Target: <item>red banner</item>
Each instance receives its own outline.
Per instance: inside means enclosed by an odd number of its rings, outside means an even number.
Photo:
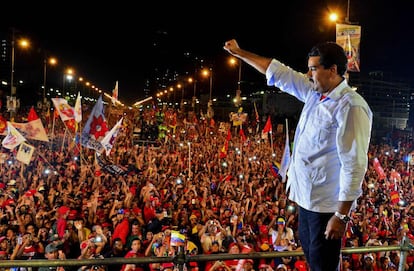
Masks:
[[[375,157],[373,161],[373,165],[376,172],[379,178],[379,180],[384,180],[386,177],[386,175],[377,157]]]

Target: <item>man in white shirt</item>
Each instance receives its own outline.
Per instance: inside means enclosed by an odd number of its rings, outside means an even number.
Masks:
[[[349,219],[348,215],[353,204],[362,192],[361,185],[367,169],[368,161],[367,154],[370,140],[373,114],[365,100],[349,86],[345,78],[347,66],[347,57],[342,47],[332,42],[321,43],[313,47],[308,55],[308,73],[304,74],[294,70],[275,59],[260,56],[240,48],[235,39],[225,42],[224,49],[266,75],[267,84],[275,86],[303,102],[304,106],[295,133],[293,150],[287,175],[288,179],[286,188],[289,194],[289,199],[297,203],[299,207],[299,238],[311,271],[329,271],[338,270],[342,237]]]

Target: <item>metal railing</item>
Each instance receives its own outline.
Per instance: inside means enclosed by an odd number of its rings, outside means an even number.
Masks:
[[[162,263],[173,263],[181,271],[183,270],[184,265],[190,262],[202,262],[218,260],[249,259],[262,259],[295,256],[300,256],[304,255],[303,251],[295,250],[297,251],[269,252],[256,252],[244,254],[231,254],[225,253],[217,254],[186,255],[182,249],[181,248],[176,256],[160,257],[119,258],[89,259],[46,260],[48,259],[41,260],[39,259],[29,260],[12,260],[0,261],[0,268],[21,267],[40,267],[75,266],[79,267],[83,266],[104,265],[104,266],[118,264],[139,264]],[[375,252],[400,251],[400,259],[398,271],[404,271],[404,267],[406,263],[407,255],[409,251],[414,249],[414,246],[410,242],[409,238],[405,236],[399,245],[393,246],[373,246],[363,247],[343,248],[341,251],[342,254],[359,254]]]

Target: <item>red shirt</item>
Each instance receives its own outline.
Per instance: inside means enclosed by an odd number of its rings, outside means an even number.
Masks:
[[[113,241],[114,239],[119,237],[124,245],[126,245],[127,237],[129,233],[129,222],[127,218],[124,218],[121,222],[116,225],[112,236]]]
[[[150,221],[156,217],[155,213],[155,209],[152,207],[150,207],[144,206],[143,211],[144,219],[146,223],[150,223],[148,222]]]
[[[126,258],[143,257],[145,256],[143,255],[138,253],[132,250],[131,250],[129,251],[128,251],[126,255],[123,257]],[[144,271],[144,268],[140,266],[135,265],[134,271]],[[127,265],[125,263],[122,267],[121,271],[124,271],[125,270]]]

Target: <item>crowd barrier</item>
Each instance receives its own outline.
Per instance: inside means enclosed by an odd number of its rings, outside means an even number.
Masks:
[[[258,259],[284,257],[295,256],[299,256],[303,255],[303,251],[263,252],[256,252],[244,254],[230,254],[226,253],[205,255],[205,254],[191,256],[184,254],[184,250],[179,250],[179,255],[167,257],[150,257],[128,258],[116,258],[94,259],[84,259],[80,260],[76,259],[58,260],[18,260],[0,261],[0,268],[21,267],[38,267],[75,266],[79,267],[82,266],[124,264],[135,264],[164,263],[173,262],[180,271],[184,270],[184,264],[191,262],[197,262],[221,260],[244,259]],[[341,250],[341,254],[360,254],[377,252],[400,251],[400,262],[398,267],[398,271],[404,271],[404,267],[406,262],[407,256],[409,251],[414,249],[413,245],[408,237],[404,237],[399,245],[395,246],[379,246],[357,247],[346,247]]]

